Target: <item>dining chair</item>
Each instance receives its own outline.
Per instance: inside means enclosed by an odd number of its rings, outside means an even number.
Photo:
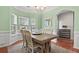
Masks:
[[[43,29],[42,32],[44,34],[53,34],[53,30],[51,29]]]
[[[44,28],[42,31],[43,34],[46,34],[57,35],[53,33],[53,29],[48,28]],[[50,52],[51,50],[51,46],[52,42],[55,43],[57,43],[57,39],[59,38],[55,38],[51,40],[50,43]]]
[[[28,49],[28,52],[32,51],[30,52],[34,53],[35,51],[35,49],[39,49],[39,47],[42,54],[43,50],[43,49],[41,45],[37,44],[32,41],[31,33],[28,31],[26,31],[26,37]],[[38,50],[38,52],[39,52],[39,51]]]
[[[25,34],[26,30],[25,29],[21,29],[20,31],[22,35],[23,41],[23,46],[21,47],[26,48],[27,48],[27,41],[25,36],[27,36]]]

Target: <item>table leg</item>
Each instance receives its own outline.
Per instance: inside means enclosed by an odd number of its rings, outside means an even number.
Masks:
[[[49,52],[51,52],[51,41],[49,41]]]
[[[48,53],[51,51],[51,42],[50,41],[46,43],[45,44],[45,52]]]
[[[43,52],[44,54],[46,49],[45,48],[45,44],[43,44],[42,47]]]
[[[50,42],[46,43],[46,52],[49,53],[49,43]]]

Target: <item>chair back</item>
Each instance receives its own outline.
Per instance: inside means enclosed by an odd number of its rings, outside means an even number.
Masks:
[[[32,34],[28,31],[25,32],[26,34],[27,46],[31,48],[33,48],[33,43],[31,35]]]
[[[44,34],[53,34],[53,31],[50,29],[43,29],[42,32]]]
[[[25,40],[25,31],[27,30],[20,30],[20,31],[22,35],[23,40]]]

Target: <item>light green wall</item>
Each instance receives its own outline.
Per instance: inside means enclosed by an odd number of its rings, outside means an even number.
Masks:
[[[10,24],[9,26],[10,22],[10,11],[9,13],[10,9],[11,8],[4,6],[5,7],[1,6],[0,7],[0,31],[9,31]]]
[[[38,24],[38,29],[41,29],[42,27],[42,25],[43,15],[42,11],[38,11],[38,13],[37,20],[38,18],[37,23],[38,23],[37,26]]]
[[[42,18],[40,10],[39,12],[34,12],[30,11],[32,12],[26,10],[26,12],[20,11],[14,8],[14,6],[0,6],[0,31],[10,31],[10,26],[11,14],[13,13],[17,15],[18,16],[22,16],[29,17],[31,21],[33,18],[36,22],[37,27],[39,28],[43,27],[42,26],[41,22]]]
[[[74,24],[75,28],[74,27],[75,31],[79,31],[79,26],[78,28],[79,22],[79,7],[77,6],[69,6],[71,7],[67,6],[69,7],[65,6],[61,6],[56,8],[56,9],[45,12],[44,11],[44,15],[43,12],[40,11],[36,13],[28,11],[24,12],[16,10],[12,5],[12,7],[4,6],[0,6],[0,31],[10,31],[10,22],[11,18],[9,17],[11,17],[11,13],[14,13],[18,16],[23,16],[30,17],[30,19],[35,19],[36,21],[36,25],[37,23],[38,28],[41,28],[43,24],[41,23],[43,23],[42,20],[43,19],[47,17],[50,17],[52,21],[52,27],[53,29],[57,29],[57,14],[61,12],[63,10],[71,10],[75,12],[75,14],[74,17],[75,15],[74,20],[75,20]]]
[[[61,7],[57,7],[56,9],[49,10],[51,11],[44,12],[44,17],[43,15],[44,19],[46,17],[50,17],[52,20],[52,25],[53,29],[57,29],[57,23],[58,23],[57,19],[57,15],[61,12],[63,11],[61,10],[69,10],[74,11],[74,29],[75,31],[79,31],[79,26],[78,28],[79,22],[79,7],[77,6],[59,6]]]
[[[41,16],[42,18],[41,13],[40,11],[35,12],[31,11],[27,10],[29,11],[26,10],[26,12],[20,11],[16,9],[13,7],[9,8],[11,9],[11,13],[14,13],[18,16],[22,16],[29,17],[31,21],[32,20],[35,20],[36,22],[37,27],[40,28],[42,27],[41,20],[42,20]]]

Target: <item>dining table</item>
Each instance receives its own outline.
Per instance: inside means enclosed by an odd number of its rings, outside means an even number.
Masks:
[[[51,50],[51,40],[52,40],[56,38],[57,38],[57,36],[52,34],[35,34],[37,35],[33,34],[32,37],[33,41],[41,45],[43,49],[43,53],[49,53]]]

